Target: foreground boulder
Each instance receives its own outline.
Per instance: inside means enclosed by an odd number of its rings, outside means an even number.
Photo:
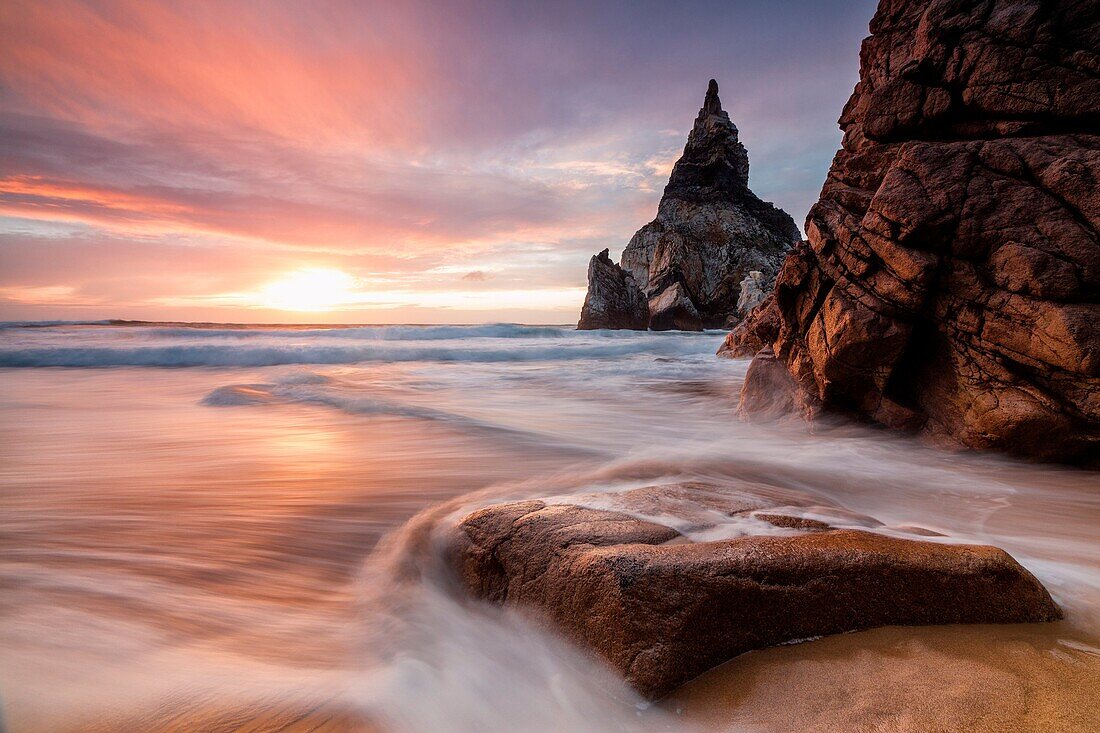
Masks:
[[[1100,121],[1100,4],[1067,0],[882,0],[862,49],[860,80],[840,119],[845,138],[806,226],[808,244],[791,252],[774,287],[779,325],[762,322],[763,330],[731,337],[730,354],[760,345],[791,374],[789,403],[810,417],[822,409],[839,410],[971,448],[998,449],[1045,459],[1088,460],[1100,453]],[[748,380],[743,388],[750,402],[771,387]],[[776,384],[773,367],[754,372]]]
[[[723,326],[731,316],[739,317],[738,303],[743,282],[754,271],[761,273],[752,286],[769,291],[787,250],[800,239],[798,230],[789,214],[756,197],[748,187],[748,154],[738,138],[738,130],[722,107],[716,82],[711,80],[703,105],[694,124],[682,157],[676,164],[659,205],[657,217],[635,234],[623,252],[620,264],[649,300],[650,327],[656,330],[696,330]],[[582,315],[580,328],[632,328],[594,317],[587,319]],[[593,283],[590,268],[589,295],[601,284]],[[615,306],[621,309],[633,307],[625,303]]]
[[[647,330],[650,318],[646,298],[635,282],[632,276],[610,260],[607,248],[591,259],[588,272],[589,288],[583,305],[578,328],[582,330],[603,328],[618,329]]]
[[[448,531],[448,557],[464,590],[481,599],[521,607],[600,655],[646,697],[659,698],[700,673],[743,652],[793,640],[893,624],[998,623],[1046,621],[1060,618],[1059,610],[1041,584],[1006,553],[994,547],[940,543],[870,532],[885,529],[875,520],[834,507],[811,506],[750,486],[685,483],[553,501],[536,500],[490,506],[460,519]],[[935,533],[907,527],[916,536]]]

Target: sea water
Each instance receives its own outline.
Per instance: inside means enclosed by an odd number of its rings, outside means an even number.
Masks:
[[[434,542],[439,524],[490,501],[615,491],[667,481],[742,479],[872,516],[890,525],[917,525],[959,540],[1003,546],[1045,584],[1067,615],[1057,624],[977,629],[989,657],[956,697],[1001,683],[1025,688],[1035,680],[988,662],[1020,651],[1053,687],[1087,702],[1100,668],[1100,482],[1096,473],[928,448],[914,439],[863,426],[745,423],[735,413],[747,361],[714,358],[723,333],[635,333],[511,325],[283,327],[176,324],[5,324],[0,331],[0,698],[7,730],[310,729],[369,726],[386,731],[786,730],[783,708],[813,710],[815,725],[842,729],[853,700],[891,710],[876,680],[854,677],[829,703],[805,686],[780,685],[813,666],[816,681],[863,664],[892,664],[904,645],[907,669],[919,670],[943,653],[958,663],[966,644],[942,630],[909,630],[903,638],[870,632],[749,654],[657,706],[645,703],[594,659],[519,613],[470,602],[454,592]],[[896,730],[917,730],[928,722],[905,710]],[[772,713],[760,702],[781,689],[786,701]]]

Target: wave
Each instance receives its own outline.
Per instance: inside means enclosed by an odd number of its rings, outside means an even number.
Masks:
[[[113,335],[126,338],[138,336],[161,339],[255,339],[280,335],[309,339],[321,338],[375,341],[423,341],[481,339],[535,339],[576,337],[602,339],[626,339],[639,336],[640,332],[613,330],[597,330],[579,331],[571,326],[537,326],[508,323],[472,325],[305,325],[301,326],[245,324],[168,323],[102,321],[0,321],[0,329],[41,329],[61,331],[66,327],[80,327],[85,334],[90,330],[109,338]],[[669,337],[698,335],[689,333],[671,332],[662,335]]]
[[[299,386],[315,384],[301,379],[290,379],[271,384],[239,384],[223,386],[213,390],[203,398],[202,403],[208,406],[220,407],[268,404],[278,402],[315,404],[334,408],[348,413],[370,415],[374,414],[416,418],[444,422],[462,423],[472,427],[496,428],[496,426],[471,419],[455,413],[368,396],[350,396]],[[314,383],[320,385],[328,384],[330,380]]]
[[[451,345],[426,346],[373,344],[312,344],[308,343],[228,344],[193,343],[184,345],[112,346],[72,346],[56,345],[0,347],[0,367],[257,367],[302,364],[353,364],[367,362],[457,362],[478,363],[564,361],[621,357],[646,354],[673,357],[712,353],[716,346],[711,339],[660,338],[656,339],[587,340],[559,339],[548,343],[540,338],[538,345],[523,345],[493,348],[460,340]]]
[[[131,336],[135,333],[158,338],[179,338],[198,339],[215,338],[248,339],[268,337],[275,333],[291,335],[298,338],[333,338],[389,341],[394,340],[443,340],[477,338],[560,338],[576,331],[570,326],[534,326],[505,323],[474,325],[343,325],[268,326],[255,324],[166,323],[103,321],[58,321],[20,321],[0,322],[0,329],[51,328],[101,326],[104,334],[117,333]],[[615,331],[596,331],[591,333],[614,337]]]
[[[370,395],[349,395],[325,388],[341,386],[337,381],[323,375],[306,373],[285,375],[274,383],[228,385],[214,389],[201,400],[201,404],[212,407],[240,407],[276,404],[304,404],[331,408],[351,415],[400,417],[440,423],[470,431],[478,431],[520,442],[545,444],[554,437],[536,430],[521,429],[453,412]],[[585,450],[581,452],[599,452]]]
[[[498,339],[531,338],[562,338],[573,330],[559,327],[527,326],[513,324],[490,324],[477,326],[435,326],[397,325],[375,326],[268,328],[247,327],[235,328],[220,328],[201,326],[181,326],[140,329],[157,338],[183,338],[194,339],[221,338],[242,340],[269,337],[274,333],[307,339],[321,338],[375,341],[431,341],[479,338]]]

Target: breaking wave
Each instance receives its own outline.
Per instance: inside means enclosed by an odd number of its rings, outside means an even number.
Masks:
[[[140,334],[145,333],[163,339],[229,339],[242,340],[269,337],[274,333],[280,333],[303,339],[339,339],[373,341],[428,341],[479,338],[508,339],[531,338],[555,338],[568,334],[573,328],[549,326],[529,326],[518,324],[455,325],[304,326],[211,326],[186,324],[162,326],[129,326],[131,330]],[[607,330],[606,335],[614,336],[616,332]]]
[[[159,328],[63,326],[7,331],[0,341],[0,367],[257,367],[304,364],[338,365],[371,362],[523,362],[614,358],[640,354],[669,357],[712,354],[716,345],[715,334],[656,335],[605,331],[579,332],[561,328],[501,324],[486,326],[403,326],[299,329],[163,327]]]

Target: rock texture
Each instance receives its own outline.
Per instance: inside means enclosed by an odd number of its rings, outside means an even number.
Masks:
[[[578,329],[596,329],[600,328],[646,330],[649,325],[650,317],[646,298],[633,279],[632,275],[610,260],[608,250],[606,249],[591,258],[588,271],[589,288],[582,309]]]
[[[675,165],[654,220],[638,231],[624,250],[620,263],[649,299],[650,328],[692,330],[723,326],[731,315],[739,315],[737,307],[742,282],[751,271],[760,271],[762,287],[769,290],[787,250],[800,236],[791,216],[756,197],[748,188],[748,155],[738,138],[738,130],[721,106],[717,83],[712,79],[703,105],[694,124],[682,157]],[[582,318],[581,328],[623,328],[612,323]]]
[[[482,599],[522,607],[601,655],[644,695],[657,699],[705,670],[743,652],[796,639],[893,624],[990,623],[1044,621],[1060,618],[1060,612],[1039,582],[1008,555],[995,547],[936,543],[868,531],[882,524],[838,508],[792,504],[771,491],[746,485],[683,483],[550,502],[538,500],[489,506],[457,521],[447,536],[448,555],[464,590]],[[935,534],[911,527],[912,536]]]
[[[747,314],[727,336],[717,353],[719,357],[732,358],[751,357],[772,344],[778,336],[780,319],[780,313],[773,294],[768,294],[765,299]]]
[[[770,285],[761,271],[750,271],[740,284],[740,292],[737,303],[738,314],[745,316],[764,301],[770,290]]]
[[[882,0],[862,49],[860,80],[840,119],[845,138],[806,225],[808,244],[795,249],[785,263],[774,288],[779,328],[763,320],[761,329],[731,337],[730,351],[769,346],[757,375],[775,385],[774,359],[790,373],[790,404],[809,415],[827,407],[978,449],[999,449],[1046,459],[1083,460],[1100,452],[1100,61],[1100,4],[1069,0]],[[750,402],[769,386],[750,378],[743,389]]]

